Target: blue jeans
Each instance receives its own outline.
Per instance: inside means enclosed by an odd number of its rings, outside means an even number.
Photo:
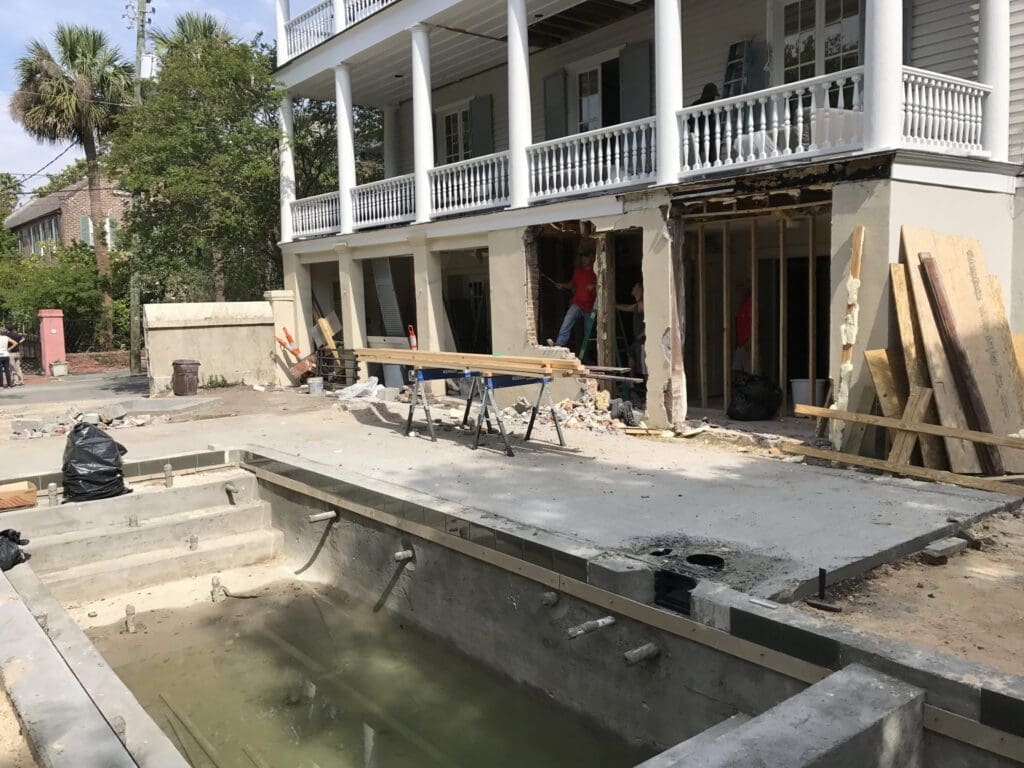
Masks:
[[[555,346],[564,347],[568,342],[575,326],[577,322],[585,318],[586,314],[584,310],[576,304],[572,304],[566,313],[559,331],[558,336],[555,342]]]
[[[5,388],[13,387],[13,382],[11,368],[11,360],[9,356],[0,357],[0,387]]]

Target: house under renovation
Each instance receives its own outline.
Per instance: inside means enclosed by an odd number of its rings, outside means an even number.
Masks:
[[[1024,35],[1024,3],[1017,0],[427,0],[328,0],[294,15],[287,0],[277,0],[279,77],[289,93],[282,103],[281,206],[285,286],[294,292],[300,347],[306,348],[314,305],[340,317],[345,348],[362,348],[375,338],[401,336],[414,324],[421,350],[550,355],[572,295],[563,289],[583,255],[594,257],[597,301],[594,317],[576,325],[566,347],[590,364],[626,367],[638,342],[646,355],[648,420],[653,426],[679,423],[690,407],[725,408],[734,369],[758,372],[780,383],[787,400],[822,403],[839,364],[853,237],[858,225],[865,231],[851,402],[870,388],[862,351],[888,347],[893,333],[887,280],[903,225],[963,234],[981,241],[1015,328],[1024,325],[1013,253],[1024,91],[1011,75],[1021,70],[1010,39]],[[292,104],[298,97],[337,101],[340,190],[309,199],[295,199]],[[357,185],[352,105],[383,110],[385,179]],[[627,310],[638,282],[645,292],[642,331]]]

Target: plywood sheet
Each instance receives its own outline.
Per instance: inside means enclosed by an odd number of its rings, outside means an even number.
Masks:
[[[1016,434],[1024,427],[1024,405],[1021,400],[1020,373],[1014,352],[1012,337],[1001,299],[997,301],[993,295],[992,282],[979,241],[950,235],[934,234],[935,247],[932,257],[941,274],[957,335],[960,339],[993,432],[1000,435]],[[1006,471],[1015,474],[1024,472],[1024,450],[999,448]]]
[[[919,352],[923,352],[940,420],[943,425],[963,429],[969,429],[960,400],[958,392],[931,308],[920,268],[919,252],[928,252],[934,256],[939,246],[934,232],[908,227],[902,227],[902,257],[907,266],[907,274],[918,327],[920,331],[921,346]],[[973,443],[953,438],[946,438],[945,443],[950,467],[954,473],[976,474],[982,472]]]

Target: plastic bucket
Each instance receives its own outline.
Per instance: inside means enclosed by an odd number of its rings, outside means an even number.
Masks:
[[[307,379],[310,395],[324,395],[324,379],[321,377],[311,377]]]
[[[173,394],[177,396],[193,396],[197,395],[199,378],[198,373],[200,362],[193,360],[175,360],[172,364],[173,369],[172,384]]]
[[[825,398],[827,383],[826,379],[817,379],[815,383],[814,402],[811,402],[809,388],[810,383],[808,379],[791,379],[790,382],[793,404],[818,406],[823,404]]]

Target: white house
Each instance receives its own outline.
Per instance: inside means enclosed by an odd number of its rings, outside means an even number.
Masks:
[[[845,313],[852,232],[859,223],[866,228],[853,401],[869,382],[862,366],[863,350],[888,346],[892,338],[887,263],[897,259],[900,225],[922,226],[979,238],[1017,328],[1024,327],[1024,276],[1013,260],[1014,210],[1024,117],[1024,63],[1010,37],[1024,44],[1024,0],[327,0],[293,15],[288,0],[277,0],[279,77],[290,94],[282,103],[281,218],[286,288],[295,291],[300,336],[307,334],[314,306],[338,308],[346,347],[357,347],[396,324],[415,324],[421,349],[544,354],[570,299],[552,283],[567,280],[579,251],[596,252],[599,289],[597,326],[586,346],[578,329],[572,350],[606,364],[624,363],[632,319],[614,309],[641,279],[646,291],[647,404],[652,424],[679,421],[690,406],[722,407],[745,314],[753,319],[746,364],[778,381],[828,379],[838,367],[839,326]],[[292,99],[336,99],[340,190],[311,199],[294,199]],[[386,179],[356,186],[351,108],[355,103],[384,110]]]

